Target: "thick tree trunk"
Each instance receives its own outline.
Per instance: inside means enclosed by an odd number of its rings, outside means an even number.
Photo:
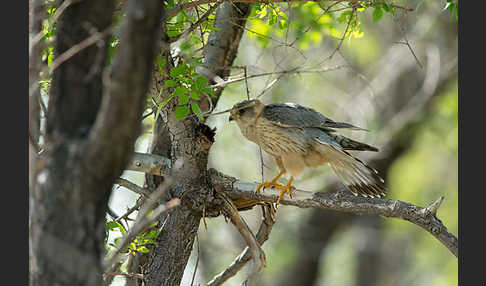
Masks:
[[[32,251],[35,269],[31,274],[31,285],[102,285],[105,230],[105,216],[108,200],[114,180],[120,175],[133,150],[133,145],[139,131],[141,114],[150,75],[163,6],[159,0],[138,2],[132,0],[128,3],[122,31],[121,44],[112,69],[111,77],[102,78],[107,52],[107,37],[100,39],[104,43],[85,48],[67,60],[55,70],[51,81],[45,150],[44,155],[37,159],[33,188],[33,202],[31,210],[32,225],[31,229]],[[56,56],[89,37],[92,31],[103,32],[111,25],[114,8],[114,1],[85,0],[71,5],[63,12],[57,24],[55,51]]]
[[[172,187],[166,200],[175,197],[184,197],[181,206],[170,211],[159,220],[159,225],[165,224],[158,243],[152,250],[150,257],[144,259],[141,255],[131,262],[130,269],[144,272],[147,285],[179,285],[192,249],[193,243],[204,211],[219,204],[208,181],[207,166],[208,151],[212,143],[213,131],[193,117],[178,121],[173,116],[175,105],[168,104],[164,109],[160,120],[156,123],[150,149],[151,153],[166,156],[172,160],[174,167],[179,161],[181,165],[180,170],[174,170],[174,176],[179,178]],[[250,5],[242,3],[235,4],[224,3],[217,9],[215,25],[219,30],[211,32],[204,54],[213,56],[206,58],[205,66],[210,67],[215,74],[223,78],[229,75],[229,70],[220,68],[226,66],[230,66],[236,57],[238,46],[244,31],[243,28],[250,11]],[[163,179],[148,175],[146,179],[146,185],[151,189],[156,189]],[[209,110],[209,102],[205,99],[200,103],[202,110]],[[171,60],[170,55],[164,54],[168,64],[165,69],[170,68]],[[215,105],[222,90],[221,89],[212,100]],[[165,79],[158,79],[156,83],[163,83]],[[157,91],[164,87],[160,86],[153,89]],[[132,280],[132,284],[140,283]],[[184,174],[183,178],[177,174]],[[239,26],[232,25],[237,22]]]

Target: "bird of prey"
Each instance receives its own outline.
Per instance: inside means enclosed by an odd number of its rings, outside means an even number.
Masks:
[[[383,179],[379,177],[377,171],[367,165],[347,152],[347,150],[370,151],[378,152],[377,148],[345,137],[337,134],[335,129],[366,130],[347,123],[333,121],[315,110],[294,103],[272,104],[265,105],[257,99],[242,101],[231,107],[229,121],[235,121],[244,137],[260,146],[264,151],[274,157],[280,172],[272,181],[267,181],[258,185],[257,192],[262,188],[273,187],[282,190],[276,204],[279,204],[285,192],[291,195],[291,191],[295,188],[291,185],[293,180],[307,167],[317,167],[325,163],[329,164],[339,178],[354,195],[361,195],[367,197],[380,197],[385,195],[386,189]],[[286,185],[281,185],[276,182],[286,172],[290,173],[290,179]]]

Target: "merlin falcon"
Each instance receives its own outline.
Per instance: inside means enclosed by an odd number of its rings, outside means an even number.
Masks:
[[[271,181],[267,181],[258,185],[257,192],[262,188],[273,187],[282,190],[276,203],[279,204],[285,192],[291,195],[291,191],[296,188],[291,185],[293,180],[307,167],[315,168],[325,163],[329,164],[344,185],[355,195],[361,195],[367,197],[381,197],[385,195],[386,189],[383,179],[379,177],[377,171],[367,165],[347,152],[347,150],[366,151],[378,152],[377,148],[348,138],[337,134],[335,129],[366,130],[347,123],[334,121],[311,108],[292,103],[272,104],[265,105],[257,99],[242,101],[231,107],[229,121],[235,121],[244,137],[255,143],[274,158],[280,171],[278,175]],[[290,173],[290,179],[286,185],[277,184],[278,179],[285,173]]]

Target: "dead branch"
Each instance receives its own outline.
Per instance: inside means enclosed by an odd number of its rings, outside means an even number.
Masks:
[[[408,221],[423,228],[430,233],[446,247],[457,257],[458,253],[458,239],[452,234],[447,229],[439,219],[434,214],[437,210],[437,202],[426,208],[417,206],[409,203],[397,200],[389,199],[367,198],[355,196],[346,191],[334,193],[328,193],[312,192],[300,190],[294,190],[292,199],[286,196],[282,199],[281,204],[286,205],[290,205],[302,208],[314,208],[329,209],[344,212],[350,212],[356,214],[369,214],[392,218],[396,218]],[[219,185],[215,188],[224,188],[224,186],[232,185],[232,189],[226,189],[225,191],[232,200],[240,199],[271,202],[276,202],[280,192],[278,190],[268,189],[263,192],[257,193],[255,191],[258,184],[240,181],[229,181],[227,176],[222,176],[216,172],[213,172],[213,177],[220,177],[213,180]]]
[[[141,187],[127,180],[122,178],[119,178],[115,180],[115,184],[117,184],[120,186],[122,186],[136,193],[141,195],[146,196],[150,195],[150,191],[147,189]]]
[[[235,258],[235,259],[225,270],[218,274],[205,285],[208,286],[216,286],[221,285],[225,282],[230,278],[237,274],[243,267],[251,258],[250,250],[247,246],[242,253]],[[269,237],[269,235],[275,222],[274,215],[275,210],[271,204],[267,204],[262,206],[263,216],[261,224],[256,236],[257,241],[261,246]]]
[[[141,207],[139,214],[135,222],[131,228],[123,238],[122,240],[118,245],[115,251],[104,263],[104,267],[105,271],[109,271],[113,265],[117,262],[121,253],[134,238],[138,234],[155,221],[165,212],[172,207],[179,205],[180,201],[179,199],[173,199],[165,204],[161,204],[154,209],[155,206],[161,198],[165,195],[172,184],[174,180],[170,177],[167,177],[163,184],[159,186],[158,190],[151,194],[150,196]]]
[[[162,176],[167,175],[172,166],[171,162],[168,158],[161,156],[153,154],[140,153],[134,152],[134,153],[126,168],[128,170],[137,171],[155,175]]]
[[[284,197],[280,203],[284,205],[290,205],[302,208],[318,208],[358,214],[371,214],[380,216],[405,220],[422,227],[436,238],[445,246],[457,257],[458,253],[458,240],[453,234],[449,233],[447,229],[435,215],[433,211],[424,211],[424,208],[409,203],[391,199],[386,199],[355,197],[346,192],[332,193],[322,193],[299,190],[293,191],[293,198]],[[220,191],[226,193],[231,200],[244,200],[258,202],[276,202],[280,191],[270,189],[260,193],[255,193],[257,183],[244,182],[232,177],[224,175],[213,169],[210,169],[213,186]],[[138,167],[137,171],[141,171],[153,174],[149,168],[142,170]],[[144,154],[149,157],[156,155]]]
[[[224,214],[228,217],[235,226],[241,235],[247,245],[249,249],[250,255],[252,262],[249,269],[247,279],[246,285],[256,285],[257,274],[262,271],[266,264],[266,260],[265,255],[260,245],[255,236],[251,231],[247,224],[239,214],[237,209],[231,200],[227,197],[225,193],[219,193],[218,196],[222,198],[225,204],[223,210]]]
[[[264,73],[249,75],[246,78],[247,79],[273,75],[290,74],[294,74],[317,73],[322,73],[332,71],[346,67],[344,66],[338,65],[340,66],[335,66],[333,67],[316,70],[307,70],[295,68],[294,69]],[[245,75],[239,75],[225,81],[221,83],[219,83],[209,86],[211,88],[218,88],[224,86],[228,84],[237,82],[245,80]]]

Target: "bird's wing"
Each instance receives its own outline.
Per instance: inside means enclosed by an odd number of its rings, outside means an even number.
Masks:
[[[327,132],[319,128],[305,128],[304,133],[307,138],[312,138],[316,140],[320,143],[328,144],[340,150],[370,151],[378,152],[378,148],[372,146],[364,143],[353,140],[344,136],[329,132]]]
[[[291,127],[310,127],[319,128],[329,132],[334,132],[333,128],[347,128],[355,130],[366,130],[348,123],[340,122],[336,122],[311,108],[292,103],[283,103],[279,104],[269,104],[265,106],[262,115],[267,119],[282,126]]]

